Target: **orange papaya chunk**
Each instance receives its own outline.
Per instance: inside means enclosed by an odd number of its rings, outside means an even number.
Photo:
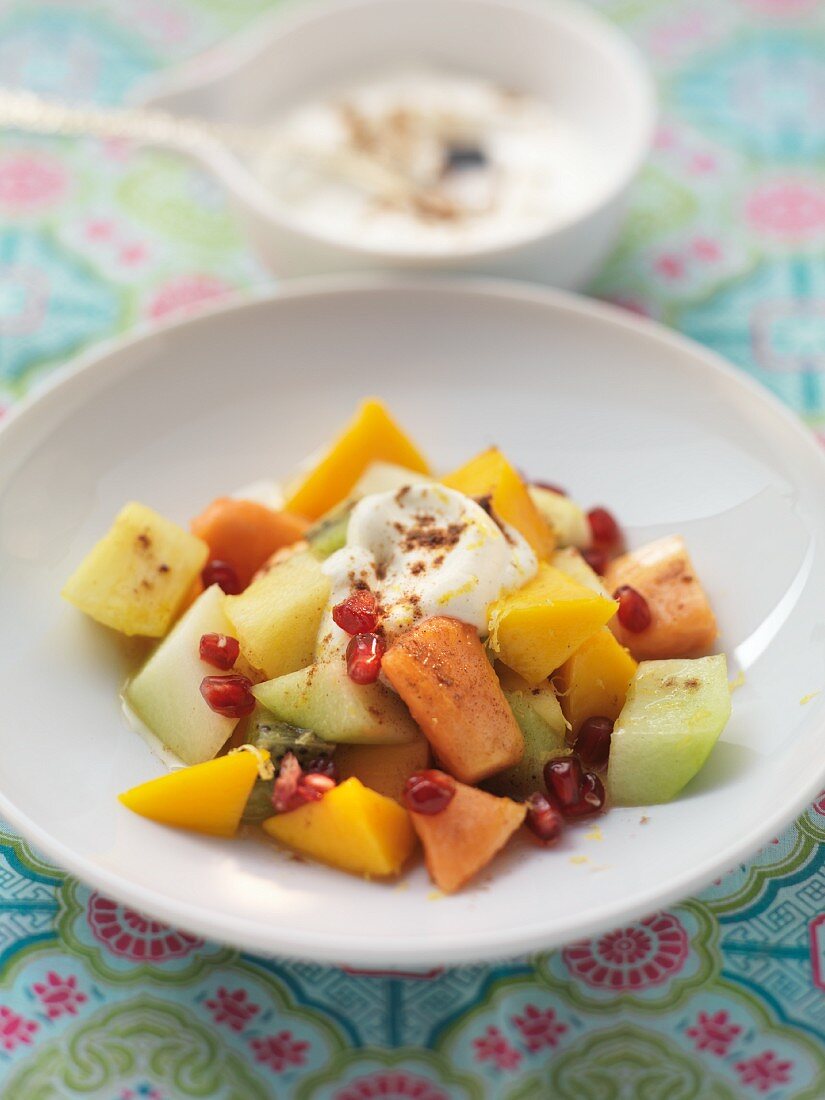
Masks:
[[[427,738],[443,767],[463,782],[474,783],[518,762],[525,751],[523,737],[474,627],[449,617],[432,617],[400,636],[383,657],[382,670],[405,703]]]
[[[604,578],[605,586],[612,592],[625,584],[634,588],[647,600],[651,614],[651,623],[643,632],[635,633],[625,630],[616,616],[610,624],[611,629],[619,642],[627,648],[636,660],[692,658],[707,654],[712,648],[718,633],[716,620],[707,597],[698,579],[683,539],[676,535],[663,538],[611,561]]]
[[[285,512],[278,512],[254,501],[222,497],[215,500],[191,524],[192,533],[205,542],[210,547],[210,558],[226,562],[234,568],[243,589],[249,585],[255,574],[276,551],[301,539],[308,525],[302,517]]]
[[[446,808],[435,814],[410,813],[412,824],[423,846],[427,868],[435,885],[446,894],[459,889],[492,860],[522,823],[526,813],[525,805],[504,797],[499,797],[456,781],[454,795]]]

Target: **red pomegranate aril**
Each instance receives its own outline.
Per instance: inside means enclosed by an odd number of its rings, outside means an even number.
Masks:
[[[587,515],[593,541],[596,545],[617,550],[623,542],[622,531],[613,515],[606,508],[598,506],[590,510]]]
[[[222,560],[215,559],[208,562],[201,574],[202,583],[206,589],[216,583],[227,595],[235,595],[240,593],[243,589],[236,571],[232,565]]]
[[[251,692],[252,684],[247,677],[236,674],[224,676],[209,676],[204,678],[200,686],[201,695],[212,710],[226,717],[241,718],[251,713],[257,702]]]
[[[386,647],[384,640],[379,636],[373,633],[362,633],[352,637],[347,647],[346,654],[347,671],[350,678],[359,685],[366,685],[376,682],[380,673],[381,663]]]
[[[585,561],[597,574],[601,576],[605,574],[610,560],[610,556],[607,550],[599,546],[591,546],[580,551],[580,552]]]
[[[581,763],[577,757],[571,756],[552,759],[544,766],[544,778],[549,797],[566,814],[568,806],[579,800],[583,774]]]
[[[527,808],[526,823],[531,832],[543,843],[548,844],[558,839],[564,824],[563,817],[559,811],[543,793],[535,792],[527,798],[526,803]]]
[[[578,733],[575,743],[575,750],[586,767],[599,770],[605,767],[608,761],[612,731],[614,726],[613,721],[603,716],[592,716],[583,723]]]
[[[576,818],[585,817],[601,812],[604,807],[605,799],[604,787],[600,778],[592,772],[586,772],[583,776],[579,799],[563,808],[563,812],[567,817]]]
[[[298,786],[303,774],[299,762],[293,753],[287,752],[282,759],[273,784],[272,799],[273,809],[278,813],[287,812],[304,804],[306,800],[298,794]]]
[[[240,648],[238,640],[233,637],[216,633],[211,633],[202,635],[199,645],[199,655],[202,660],[216,668],[227,671],[233,668],[240,654]]]
[[[634,588],[628,585],[622,585],[614,593],[614,599],[620,603],[617,613],[618,621],[624,628],[632,633],[641,633],[650,626],[652,617],[648,603],[644,596]]]
[[[431,768],[413,774],[408,778],[403,791],[403,800],[408,811],[429,815],[437,814],[445,809],[455,795],[455,782],[450,776],[443,772]]]
[[[298,783],[298,793],[304,792],[307,796],[307,800],[317,800],[330,790],[336,786],[335,780],[329,776],[313,772],[306,772]]]
[[[377,602],[373,593],[367,590],[357,590],[343,601],[333,607],[332,614],[334,622],[343,630],[350,635],[366,634],[374,632],[378,623]]]

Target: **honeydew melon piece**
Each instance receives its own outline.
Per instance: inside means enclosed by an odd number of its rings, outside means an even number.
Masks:
[[[731,704],[725,655],[704,658],[641,662],[630,686],[626,702],[616,722],[612,736],[607,778],[609,794],[614,803],[622,805],[647,805],[669,801],[698,773],[705,763],[730,716]]]
[[[606,598],[611,598],[611,594],[605,586],[601,578],[584,559],[579,550],[573,547],[567,547],[555,552],[550,561],[553,566],[577,582]]]
[[[339,655],[316,663],[291,674],[272,679],[255,687],[252,693],[279,720],[313,731],[327,742],[372,744],[400,744],[419,739],[421,734],[401,699],[381,684],[358,685],[349,678],[343,658]]]
[[[193,765],[212,759],[232,734],[239,719],[222,716],[211,709],[200,695],[200,684],[206,676],[218,674],[219,670],[199,658],[200,636],[208,633],[233,634],[232,627],[224,612],[224,594],[216,584],[201,594],[158,647],[124,691],[125,701],[138,717],[160,740],[165,746],[187,764]]]
[[[321,571],[321,564],[309,549],[293,554],[263,573],[240,595],[226,597],[225,610],[245,657],[254,668],[260,669],[270,678],[281,676],[305,667],[312,661],[318,632],[331,589],[331,580]]]
[[[518,800],[524,799],[534,792],[543,790],[543,768],[549,759],[570,753],[566,743],[567,724],[552,684],[546,681],[532,689],[523,679],[500,664],[497,669],[504,694],[522,733],[524,741],[524,754],[518,763],[496,774],[486,781],[485,786],[496,794],[505,795]]]
[[[554,532],[557,546],[561,548],[571,546],[581,548],[589,547],[591,540],[591,533],[586,514],[578,504],[565,495],[538,486],[530,485],[527,490],[539,512]]]

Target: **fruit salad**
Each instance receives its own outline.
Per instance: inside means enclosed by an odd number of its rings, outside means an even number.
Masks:
[[[586,512],[559,487],[531,480],[494,447],[447,473],[436,473],[380,401],[368,399],[320,459],[282,488],[273,484],[214,501],[184,529],[141,504],[128,504],[64,586],[64,597],[112,631],[154,639],[154,649],[123,690],[127,709],[176,761],[168,773],[121,794],[123,807],[161,824],[229,838],[259,828],[281,847],[369,879],[398,876],[420,847],[435,887],[448,894],[467,884],[520,832],[541,848],[551,848],[567,829],[614,806],[642,806],[673,799],[703,766],[731,714],[725,655],[713,653],[717,624],[682,537],[677,534],[628,550],[616,519],[602,506]]]

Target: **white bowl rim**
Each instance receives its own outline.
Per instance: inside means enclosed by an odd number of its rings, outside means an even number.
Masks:
[[[563,24],[596,42],[612,54],[623,71],[624,80],[637,86],[641,107],[635,126],[635,141],[629,143],[613,173],[603,172],[601,183],[587,203],[537,229],[524,231],[494,245],[459,244],[444,252],[413,249],[394,250],[320,233],[299,219],[289,217],[288,207],[274,200],[263,184],[222,141],[206,141],[193,153],[224,182],[227,187],[258,216],[314,244],[368,258],[382,264],[442,263],[448,261],[496,259],[556,236],[587,221],[622,195],[640,170],[650,150],[657,118],[657,100],[654,82],[640,51],[627,36],[599,13],[569,0],[442,0],[448,4],[522,11],[546,22],[550,34],[554,24]],[[302,5],[295,4],[264,19],[265,29],[253,27],[238,34],[236,42],[221,49],[215,59],[202,65],[185,65],[175,74],[148,77],[138,84],[131,97],[134,102],[150,107],[169,94],[189,90],[243,68],[246,63],[271,48],[294,30],[347,10],[407,2],[403,0],[308,0]]]
[[[810,805],[825,786],[825,756],[819,766],[805,772],[795,796],[777,809],[767,809],[759,829],[720,846],[712,863],[674,876],[665,889],[645,892],[628,905],[617,904],[584,921],[570,934],[548,932],[537,924],[514,931],[499,930],[492,945],[489,933],[455,934],[448,948],[385,940],[377,950],[368,932],[343,941],[335,933],[311,934],[298,929],[280,930],[277,948],[252,920],[205,912],[195,904],[172,901],[148,888],[135,886],[120,873],[101,868],[78,855],[16,807],[6,794],[0,790],[0,814],[28,841],[66,871],[110,897],[205,938],[264,955],[304,959],[333,965],[402,966],[460,965],[509,958],[552,949],[587,938],[692,896],[757,852]],[[691,368],[727,377],[772,415],[781,418],[825,474],[825,452],[799,418],[770,392],[708,348],[657,323],[610,304],[565,291],[488,277],[414,276],[391,274],[315,276],[291,280],[279,289],[255,296],[236,297],[205,308],[196,315],[170,319],[106,342],[68,362],[15,407],[0,424],[0,449],[10,434],[25,430],[25,421],[31,410],[60,401],[62,392],[79,385],[109,359],[155,336],[211,323],[223,314],[268,309],[296,298],[304,300],[395,291],[402,293],[439,292],[544,306],[633,333],[691,358]]]

